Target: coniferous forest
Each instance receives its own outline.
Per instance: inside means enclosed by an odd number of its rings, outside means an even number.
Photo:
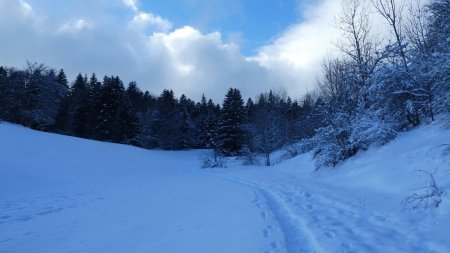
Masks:
[[[322,76],[317,82],[317,89],[297,99],[291,98],[284,92],[269,91],[254,98],[243,98],[238,88],[230,88],[220,103],[203,96],[199,102],[182,95],[178,96],[171,90],[165,90],[158,95],[140,89],[135,81],[125,85],[119,76],[97,77],[95,73],[89,76],[80,74],[73,80],[68,80],[63,69],[57,70],[38,63],[29,63],[22,69],[4,66],[0,68],[0,119],[39,130],[109,142],[128,144],[149,149],[181,150],[203,148],[213,149],[222,155],[228,156],[258,153],[265,156],[266,165],[270,165],[269,155],[277,149],[288,147],[292,154],[314,150],[317,167],[333,166],[373,144],[384,144],[396,137],[397,133],[434,120],[436,116],[450,113],[450,2],[446,0],[435,0],[424,7],[409,10],[412,18],[401,24],[394,5],[374,5],[377,12],[389,25],[392,37],[388,42],[378,41],[369,24],[367,11],[355,2],[345,7],[337,23],[344,35],[338,45],[339,55],[323,60]]]

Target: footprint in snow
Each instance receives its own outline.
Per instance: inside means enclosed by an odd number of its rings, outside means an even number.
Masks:
[[[22,221],[27,221],[32,219],[34,217],[30,216],[22,216],[18,218],[15,220]]]
[[[271,242],[270,244],[273,249],[276,249],[278,246],[276,242]]]
[[[7,242],[12,240],[14,238],[5,238],[7,239],[0,240],[1,243]]]
[[[386,217],[377,215],[373,217],[375,218],[375,220],[379,222],[383,222],[386,221]]]
[[[334,232],[330,231],[328,231],[324,233],[325,236],[329,238],[334,238],[335,236]]]
[[[351,250],[352,249],[352,245],[349,243],[345,242],[341,242],[341,246],[346,250]],[[345,252],[350,252],[348,251],[347,251]]]
[[[266,214],[265,212],[262,212],[260,213],[261,217],[265,219],[267,215]]]

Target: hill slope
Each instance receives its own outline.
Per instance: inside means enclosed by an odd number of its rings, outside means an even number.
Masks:
[[[445,193],[439,208],[415,211],[403,208],[401,202],[404,197],[424,190],[411,190],[428,185],[429,176],[416,170],[437,171],[434,178],[443,191],[450,189],[449,159],[442,155],[440,144],[450,143],[450,132],[436,124],[405,133],[384,147],[373,148],[350,159],[335,169],[315,172],[310,153],[302,155],[273,167],[257,167],[233,165],[226,169],[200,170],[199,158],[203,151],[175,152],[149,151],[126,146],[98,142],[38,132],[8,124],[0,124],[0,252],[449,252],[450,244],[445,233],[450,225],[450,201]]]
[[[0,124],[0,246],[0,252],[188,252],[261,252],[272,249],[270,240],[261,234],[265,225],[258,208],[253,204],[254,192],[245,186],[231,186],[229,182],[198,173],[200,152],[172,152],[148,151],[128,146],[97,142],[39,132],[8,124]]]

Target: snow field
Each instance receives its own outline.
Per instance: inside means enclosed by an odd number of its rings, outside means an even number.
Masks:
[[[450,224],[450,200],[447,193],[450,188],[450,170],[449,159],[443,156],[438,146],[450,142],[450,131],[436,123],[400,135],[386,146],[372,148],[357,155],[335,168],[315,171],[311,154],[305,154],[272,167],[242,166],[232,161],[228,169],[200,169],[200,158],[206,151],[169,152],[144,150],[126,146],[98,142],[38,132],[12,125],[0,124],[0,155],[0,252],[248,252],[267,253],[278,252],[450,252],[450,244],[446,232]],[[401,205],[402,199],[428,184],[429,177],[417,170],[435,171],[436,182],[445,193],[439,208],[413,211]]]
[[[12,125],[0,124],[1,143],[0,148],[0,224],[0,252],[278,252],[275,240],[282,241],[275,227],[271,228],[261,214],[264,208],[258,201],[253,190],[245,186],[232,184],[226,181],[199,173],[201,151],[177,152],[148,151],[131,147],[91,141],[39,132]]]

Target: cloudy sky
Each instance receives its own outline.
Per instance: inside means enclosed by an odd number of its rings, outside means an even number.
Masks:
[[[2,40],[0,47],[0,65],[23,67],[27,61],[41,62],[51,67],[64,69],[71,79],[79,72],[89,74],[95,72],[98,76],[109,75],[119,75],[125,83],[136,80],[141,88],[157,95],[165,88],[173,89],[178,96],[184,93],[197,101],[203,93],[219,102],[229,87],[239,88],[245,97],[253,97],[264,90],[285,88],[292,97],[297,98],[312,88],[323,58],[332,51],[337,32],[333,25],[333,19],[340,9],[339,0],[149,0],[0,0],[0,32]]]

